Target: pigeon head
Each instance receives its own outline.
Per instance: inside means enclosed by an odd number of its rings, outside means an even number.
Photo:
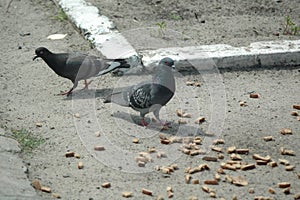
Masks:
[[[166,57],[162,59],[159,63],[159,64],[163,64],[168,66],[174,68],[174,60],[168,57]]]
[[[39,57],[43,58],[44,57],[45,57],[50,54],[52,53],[46,48],[44,47],[40,47],[36,49],[35,52],[36,56],[32,59],[34,60]]]

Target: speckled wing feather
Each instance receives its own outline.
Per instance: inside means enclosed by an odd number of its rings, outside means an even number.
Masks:
[[[132,108],[141,109],[149,108],[151,106],[152,102],[152,93],[151,91],[153,87],[153,84],[149,83],[140,85],[131,89],[134,89],[128,94],[129,104]]]

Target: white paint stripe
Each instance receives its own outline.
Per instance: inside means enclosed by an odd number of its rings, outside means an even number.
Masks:
[[[152,62],[157,62],[164,57],[169,56],[176,60],[181,60],[185,59],[190,60],[199,60],[199,62],[203,61],[212,60],[216,63],[216,66],[221,68],[232,67],[240,67],[263,66],[294,65],[300,65],[300,40],[285,40],[281,41],[272,41],[256,42],[251,44],[247,47],[233,47],[229,45],[223,44],[211,45],[195,46],[183,47],[165,48],[154,50],[146,50],[141,52],[144,62],[146,65]]]
[[[68,16],[71,21],[82,31],[86,39],[90,40],[101,53],[108,58],[127,57],[137,54],[133,47],[128,42],[125,37],[124,37],[117,31],[115,26],[111,20],[107,17],[103,15],[100,15],[98,8],[87,3],[83,0],[59,0],[59,4],[64,11]]]

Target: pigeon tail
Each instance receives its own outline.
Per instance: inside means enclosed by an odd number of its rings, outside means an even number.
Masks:
[[[112,102],[117,104],[121,106],[128,107],[130,106],[130,104],[127,97],[126,97],[125,93],[121,91],[116,91],[118,92],[113,92],[113,93],[107,96],[103,102],[106,103],[110,103]]]
[[[96,76],[98,76],[106,74],[118,68],[128,68],[128,65],[126,65],[122,66],[121,63],[117,62],[113,62],[108,66],[109,67],[99,72]]]
[[[106,74],[115,70],[115,69],[124,68],[133,68],[138,66],[141,65],[143,66],[143,64],[140,56],[134,55],[128,58],[124,59],[114,59],[107,62],[108,66],[106,69],[100,71],[96,76],[98,76]]]

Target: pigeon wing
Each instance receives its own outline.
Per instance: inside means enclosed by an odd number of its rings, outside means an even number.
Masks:
[[[68,76],[72,76],[73,80],[77,80],[77,81],[90,78],[98,74],[99,72],[100,71],[104,69],[104,67],[101,62],[97,57],[78,53],[74,53],[76,54],[70,54],[69,58],[67,59],[66,64],[67,69],[66,69]]]
[[[144,82],[137,85],[135,85],[123,88],[119,88],[105,98],[104,103],[108,103],[113,102],[119,105],[124,106],[131,107],[136,109],[140,109],[147,108],[150,102],[150,98],[151,84],[146,82]]]
[[[141,109],[150,108],[152,104],[152,94],[153,84],[151,83],[143,83],[145,84],[140,84],[135,87],[132,88],[132,92],[131,90],[129,94],[128,92],[129,98],[129,102],[131,107],[137,109]]]

